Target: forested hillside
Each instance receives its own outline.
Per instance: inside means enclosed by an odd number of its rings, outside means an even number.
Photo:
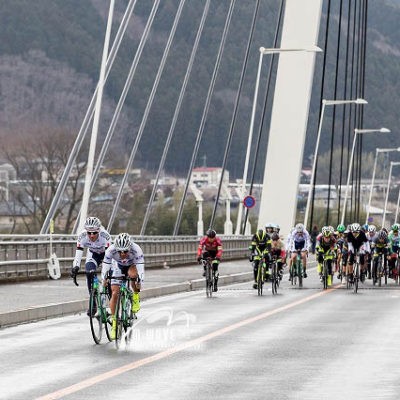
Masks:
[[[62,127],[78,131],[98,77],[109,1],[103,0],[2,0],[0,4],[0,133],[4,139],[10,134],[42,125]],[[369,0],[366,88],[366,97],[369,101],[365,116],[365,126],[387,126],[395,131],[398,123],[400,62],[400,0]],[[156,169],[160,158],[205,2],[187,0],[139,149],[134,166]],[[199,126],[206,96],[229,4],[228,0],[211,1],[210,9],[167,162],[168,171],[184,175],[190,160],[191,152]],[[229,128],[255,1],[241,0],[236,2],[231,26],[216,84],[199,156],[207,152],[207,165],[217,165],[221,163]],[[138,129],[179,2],[179,0],[161,1],[149,39],[142,56],[112,145],[122,155],[112,162],[122,164],[123,156],[127,156]],[[261,4],[258,21],[241,99],[237,123],[228,168],[233,176],[239,177],[242,172],[259,46],[271,46],[280,0],[263,0]],[[106,87],[101,133],[105,135],[116,103],[121,92],[153,2],[138,0],[132,20]],[[316,66],[315,83],[305,155],[311,154],[316,131],[322,58],[319,54]],[[333,0],[332,28],[329,39],[326,83],[333,94],[337,31],[338,0]],[[113,32],[114,36],[128,1],[117,0]],[[377,144],[377,138],[370,137],[365,140],[365,149],[373,149]],[[391,145],[395,135],[380,138],[379,146]],[[321,46],[326,22],[325,16],[321,22]],[[329,146],[329,140],[324,139],[321,146],[325,152]],[[341,67],[343,73],[344,41],[341,48]],[[324,134],[328,135],[329,113]],[[262,151],[260,167],[266,151]],[[263,145],[265,149],[266,138],[264,134]]]

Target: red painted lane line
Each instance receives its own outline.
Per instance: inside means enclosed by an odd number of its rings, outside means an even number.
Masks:
[[[37,400],[52,400],[61,398],[68,395],[79,391],[116,376],[167,357],[174,354],[194,346],[242,327],[258,321],[300,305],[337,289],[343,285],[339,284],[329,289],[325,290],[275,309],[244,320],[195,339],[191,340],[159,353],[125,365],[67,387],[36,399]]]

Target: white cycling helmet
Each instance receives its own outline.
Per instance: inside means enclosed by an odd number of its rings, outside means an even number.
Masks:
[[[274,228],[274,224],[272,223],[267,223],[265,226],[266,229],[271,228],[273,229]]]
[[[114,243],[116,251],[124,251],[128,250],[131,246],[132,244],[130,236],[128,233],[120,233],[115,240],[115,243]]]
[[[300,223],[298,223],[295,227],[296,232],[304,232],[304,225]]]
[[[87,231],[93,230],[97,231],[100,230],[101,226],[101,222],[100,222],[99,218],[95,217],[88,217],[85,222],[84,227]]]
[[[356,223],[353,223],[351,226],[351,231],[354,232],[358,232],[358,234],[361,230],[361,228],[360,224]]]
[[[374,225],[369,225],[368,230],[368,232],[373,233],[377,232],[376,231],[376,226]]]

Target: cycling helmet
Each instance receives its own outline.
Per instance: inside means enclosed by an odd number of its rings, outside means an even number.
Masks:
[[[369,225],[368,224],[364,224],[362,227],[362,229],[365,233],[366,232],[369,230]]]
[[[329,227],[327,226],[323,226],[325,227],[322,227],[321,231],[323,236],[328,237],[331,235],[331,232]]]
[[[115,243],[114,243],[116,251],[124,251],[128,250],[131,246],[131,239],[129,234],[127,233],[120,233],[115,240]]]
[[[368,232],[373,233],[377,232],[376,231],[376,226],[374,225],[369,225],[368,230]]]
[[[361,229],[361,226],[357,223],[353,223],[351,226],[351,232],[356,233],[360,233]]]
[[[387,238],[387,234],[384,230],[380,230],[378,233],[378,237],[379,239],[383,239]]]
[[[87,230],[100,230],[101,226],[101,222],[100,222],[99,218],[95,217],[88,217],[85,222],[84,227]]]
[[[333,226],[328,226],[328,228],[332,234],[333,232],[334,234],[335,230]]]
[[[275,232],[272,234],[272,240],[275,241],[279,240],[279,234]]]
[[[392,227],[392,231],[396,232],[399,231],[399,225],[397,224],[393,224]]]
[[[340,233],[344,233],[346,229],[344,225],[341,224],[337,226],[337,231]]]
[[[303,232],[304,230],[304,225],[300,223],[296,225],[295,228],[296,232]]]
[[[210,229],[206,232],[206,236],[210,238],[214,238],[216,235],[216,231],[212,229]]]
[[[280,230],[280,225],[279,224],[275,224],[274,230],[277,232],[281,231]]]
[[[263,229],[259,229],[257,232],[256,237],[257,235],[258,240],[264,240],[266,235],[266,233]]]

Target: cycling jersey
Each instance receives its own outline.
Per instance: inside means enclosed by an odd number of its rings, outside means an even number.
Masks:
[[[256,249],[258,254],[261,254],[267,251],[271,248],[271,239],[269,234],[264,231],[263,230],[263,235],[259,235],[259,232],[253,235],[251,245],[251,250],[254,252]]]
[[[136,266],[140,280],[143,281],[144,279],[144,256],[142,250],[139,245],[133,242],[130,247],[129,252],[126,258],[122,259],[118,251],[116,250],[115,245],[111,245],[109,249],[107,249],[103,262],[102,275],[104,279],[111,268],[112,268],[113,276],[114,277],[122,276],[122,274],[126,274],[128,269],[132,266]],[[114,284],[113,280],[111,284]]]
[[[292,233],[288,239],[288,250],[293,252],[300,251],[308,251],[308,250],[311,246],[310,236],[306,230],[304,230],[301,235],[299,232],[295,231]]]
[[[390,249],[392,253],[396,253],[399,251],[400,247],[400,234],[394,235],[396,234],[391,231],[388,237],[389,238],[390,248]]]
[[[222,244],[221,240],[216,236],[213,241],[212,239],[211,241],[209,237],[205,236],[200,241],[200,243],[198,247],[198,252],[196,256],[201,257],[204,251],[205,252],[209,253],[214,257],[216,257],[221,258],[223,250],[222,249]]]
[[[317,243],[316,248],[319,252],[321,250],[325,253],[330,250],[335,250],[336,248],[336,242],[337,244],[336,238],[332,235],[329,236],[329,240],[327,241],[324,240],[324,237],[321,233],[317,238]]]
[[[350,252],[354,252],[356,250],[360,251],[361,254],[365,251],[369,252],[370,248],[369,246],[369,242],[364,232],[360,232],[358,236],[356,238],[351,231],[349,233],[347,237],[347,238],[349,246],[348,248]]]
[[[374,243],[375,252],[383,251],[381,250],[389,246],[389,240],[387,237],[382,240],[378,238],[378,236],[374,239],[373,243]]]
[[[101,228],[99,234],[97,237],[96,241],[92,242],[89,237],[86,230],[81,233],[78,237],[77,244],[77,248],[74,260],[74,266],[80,266],[84,248],[88,248],[88,252],[87,257],[88,260],[95,259],[97,264],[97,259],[102,258],[106,249],[110,246],[111,242],[111,237],[109,233],[102,227]],[[95,253],[98,256],[94,256]]]

